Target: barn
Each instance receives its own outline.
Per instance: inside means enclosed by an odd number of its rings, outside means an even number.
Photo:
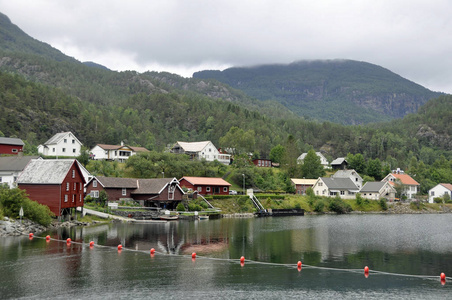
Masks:
[[[42,204],[47,205],[54,214],[60,219],[64,216],[75,214],[75,208],[84,206],[84,188],[85,180],[77,160],[66,160],[31,160],[19,177],[17,183],[19,188],[26,191],[30,199]]]

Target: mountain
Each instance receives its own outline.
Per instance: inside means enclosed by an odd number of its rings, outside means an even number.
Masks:
[[[406,79],[382,67],[369,63],[350,60],[315,60],[313,61],[300,61],[285,65],[280,64],[230,68],[223,71],[206,70],[194,73],[192,77],[200,79],[214,79],[233,87],[241,90],[251,96],[261,100],[276,100],[297,114],[304,117],[347,124],[361,124],[400,118],[410,113],[415,113],[423,103],[440,95]]]

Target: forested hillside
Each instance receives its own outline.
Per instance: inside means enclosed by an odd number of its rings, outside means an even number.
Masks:
[[[429,90],[379,66],[368,63],[349,60],[316,60],[296,62],[288,65],[265,65],[252,67],[230,68],[223,71],[203,71],[194,73],[192,77],[203,79],[215,79],[245,92],[250,96],[263,100],[275,100],[281,103],[298,115],[323,121],[330,121],[346,124],[364,124],[372,122],[386,121],[396,118],[400,118],[409,113],[415,113],[419,107],[440,94]]]

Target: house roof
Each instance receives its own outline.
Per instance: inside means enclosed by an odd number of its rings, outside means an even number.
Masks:
[[[447,189],[451,191],[452,191],[452,184],[444,183],[440,183],[440,185],[441,185]]]
[[[321,177],[321,179],[326,185],[330,190],[358,190],[357,186],[356,186],[350,178],[341,178],[325,177]]]
[[[68,135],[71,134],[81,145],[82,143],[70,132],[61,132],[56,134],[44,143],[43,145],[48,145],[57,144]]]
[[[208,185],[215,186],[213,185],[220,186],[231,186],[231,184],[221,178],[201,177],[184,177],[179,180],[180,181],[183,179],[187,180],[189,182],[193,185]]]
[[[73,164],[76,163],[76,160],[54,160],[33,159],[29,163],[19,177],[17,183],[20,184],[61,184],[64,180]]]
[[[39,158],[39,156],[9,156],[5,157],[0,157],[0,171],[22,171],[30,161],[30,160]]]
[[[129,178],[109,177],[97,176],[92,180],[96,179],[104,188],[137,188],[138,186],[137,179],[133,178]]]
[[[344,162],[348,163],[347,162],[346,159],[343,157],[339,157],[341,158],[337,158],[330,163],[330,165],[340,165]]]
[[[182,148],[183,148],[185,152],[199,152],[203,150],[209,143],[211,143],[210,141],[194,142],[182,142],[178,141],[173,147],[177,144]]]
[[[177,184],[178,182],[176,178],[155,178],[153,179],[139,179],[137,180],[138,184],[138,188],[136,190],[131,193],[135,194],[160,194],[163,189],[171,182],[175,181]]]
[[[291,181],[296,185],[314,185],[316,183],[317,179],[303,179],[291,178]]]
[[[0,144],[11,145],[16,145],[23,146],[24,144],[24,143],[21,139],[17,138],[0,137]]]
[[[416,181],[413,178],[407,174],[404,174],[393,173],[389,174],[391,175],[397,179],[399,179],[402,184],[405,185],[421,185]]]
[[[360,192],[379,192],[381,189],[386,183],[387,182],[366,182],[362,188],[361,188]]]
[[[352,176],[356,176],[362,179],[360,175],[354,170],[353,169],[351,170],[339,170],[335,173],[332,176],[332,177],[337,178],[350,178]]]
[[[132,151],[137,152],[150,152],[149,150],[143,147],[135,147],[124,145],[116,145],[100,144],[95,145],[105,150],[117,150],[124,147],[130,148]]]

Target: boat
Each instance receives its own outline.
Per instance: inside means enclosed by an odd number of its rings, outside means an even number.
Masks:
[[[209,218],[209,216],[207,215],[200,215],[199,218],[199,220],[208,220]]]
[[[159,219],[162,220],[170,221],[173,220],[178,220],[179,218],[179,216],[175,215],[163,215],[159,216]]]

